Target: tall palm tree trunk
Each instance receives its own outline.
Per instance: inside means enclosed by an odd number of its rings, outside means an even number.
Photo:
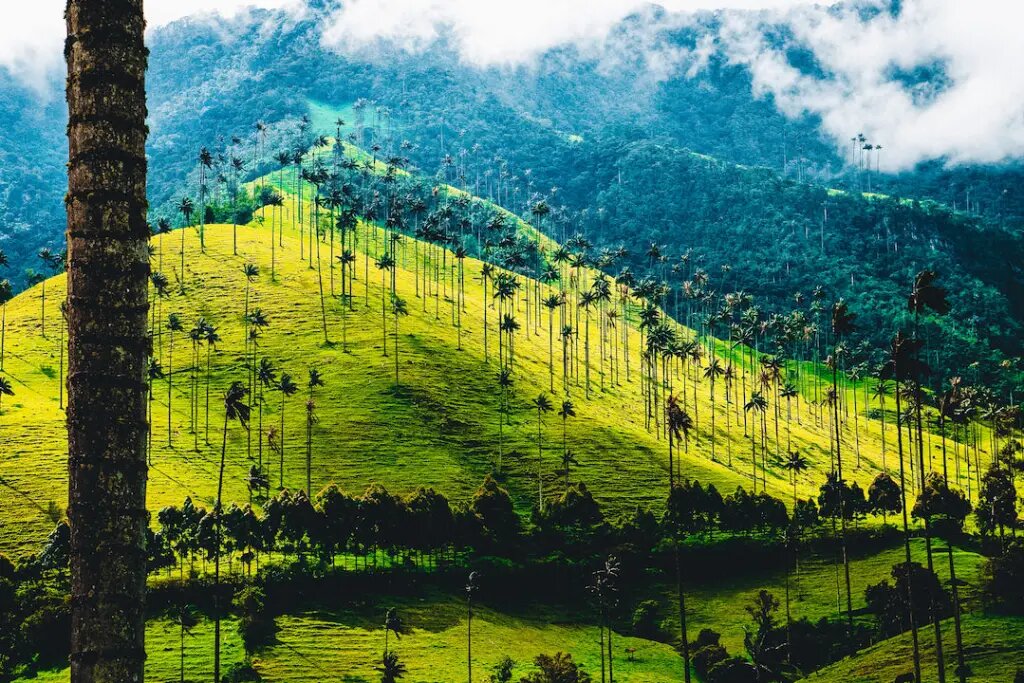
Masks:
[[[69,501],[71,589],[71,680],[75,683],[142,681],[144,674],[144,603],[146,572],[146,379],[149,352],[147,332],[149,261],[147,251],[150,230],[146,223],[146,105],[144,81],[147,62],[142,1],[69,0],[66,10],[67,40],[66,44],[69,157],[67,197],[69,361],[68,392]]]

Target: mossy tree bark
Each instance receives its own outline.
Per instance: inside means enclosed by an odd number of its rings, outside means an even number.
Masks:
[[[147,61],[142,0],[68,0],[66,50],[69,154],[67,207],[69,363],[68,381],[69,517],[71,528],[71,680],[76,683],[144,680],[144,622],[146,494],[146,382],[149,342],[146,331],[149,277],[145,143],[147,134],[144,80]]]

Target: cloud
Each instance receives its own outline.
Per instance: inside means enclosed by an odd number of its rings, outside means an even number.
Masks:
[[[834,139],[839,150],[851,150],[850,136],[863,132],[870,142],[883,145],[881,167],[891,171],[906,169],[923,160],[943,159],[950,164],[1000,162],[1024,156],[1024,71],[1024,44],[1018,32],[1024,17],[1024,5],[1014,0],[993,0],[982,5],[955,0],[906,0],[893,12],[887,3],[848,5],[826,10],[820,7],[796,7],[778,13],[726,14],[716,45],[729,61],[749,67],[756,95],[771,94],[780,110],[791,117],[806,113],[821,117],[823,131]],[[819,73],[809,74],[793,66],[787,52],[794,47],[813,57]],[[783,46],[766,38],[784,29],[791,37]]]
[[[697,78],[714,55],[750,69],[756,97],[771,95],[778,108],[790,118],[809,113],[821,119],[823,132],[835,141],[837,150],[845,154],[851,135],[863,132],[872,143],[884,146],[878,160],[889,171],[904,170],[923,160],[942,159],[951,164],[997,162],[1024,157],[1024,49],[1018,28],[1024,23],[1024,4],[1018,0],[989,0],[983,4],[954,0],[853,0],[841,4],[775,0],[661,0],[665,12],[651,12],[648,0],[348,0],[325,24],[323,44],[344,51],[360,50],[384,41],[418,52],[444,36],[467,63],[482,67],[528,64],[548,50],[572,44],[584,54],[614,61],[630,51],[642,53],[648,69],[660,71],[657,78]],[[697,10],[717,10],[720,29],[700,39],[695,50],[681,51],[669,42],[650,39],[653,32],[683,25]],[[625,42],[613,30],[633,14],[644,20],[630,24],[635,40]],[[797,48],[818,71],[810,74],[791,63],[791,51]]]
[[[323,37],[324,45],[343,50],[357,50],[373,46],[380,41],[396,43],[413,52],[426,48],[443,35],[450,38],[464,61],[480,67],[517,65],[529,62],[548,50],[570,44],[585,49],[599,49],[613,28],[628,16],[652,8],[651,0],[349,0],[328,20]],[[724,9],[760,9],[798,4],[800,0],[664,0],[658,4],[675,13],[687,13],[699,10]]]
[[[0,69],[5,69],[25,84],[41,92],[49,91],[53,75],[59,70],[65,31],[64,18],[65,0],[31,0],[26,2],[10,0],[4,8],[4,18],[0,25]],[[254,7],[271,9],[276,8],[298,9],[305,6],[303,0],[146,0],[145,9],[149,30],[187,16],[214,16],[233,17]]]

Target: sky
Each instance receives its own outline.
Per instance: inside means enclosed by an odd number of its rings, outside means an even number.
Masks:
[[[622,48],[623,42],[609,40],[610,31],[627,16],[640,15],[636,30],[655,31],[686,24],[697,10],[718,10],[722,27],[691,51],[666,46],[664,41],[627,41],[628,49],[649,51],[647,63],[658,67],[660,78],[697,78],[712,54],[750,70],[756,97],[769,96],[786,115],[814,114],[839,150],[848,149],[850,136],[860,132],[884,149],[876,161],[887,171],[904,170],[923,160],[941,159],[951,164],[996,162],[1024,158],[1024,42],[1018,30],[1024,23],[1024,0],[850,0],[839,6],[795,0],[656,0],[664,12],[651,12],[651,0],[339,0],[340,4],[322,23],[322,42],[338,51],[359,51],[385,40],[415,53],[444,35],[466,63],[482,68],[529,65],[547,50],[572,44],[589,56]],[[7,68],[28,83],[40,84],[60,66],[64,0],[36,0],[7,7],[0,28],[0,68]],[[233,15],[251,6],[302,11],[305,0],[145,0],[150,28],[199,12]],[[810,77],[792,67],[786,54],[765,38],[782,28],[819,66],[822,74]],[[927,73],[944,73],[942,80],[927,77]],[[901,11],[887,11],[895,3]]]

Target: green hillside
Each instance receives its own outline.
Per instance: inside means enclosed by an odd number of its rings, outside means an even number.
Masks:
[[[228,433],[225,500],[248,500],[244,477],[262,447],[272,481],[293,489],[305,487],[306,377],[311,367],[321,372],[325,386],[316,390],[311,462],[313,491],[333,482],[354,493],[377,481],[399,493],[431,485],[455,500],[464,499],[494,467],[498,458],[497,305],[491,285],[485,298],[480,261],[464,259],[464,309],[456,312],[451,282],[417,281],[416,253],[433,268],[456,263],[452,254],[405,237],[399,246],[395,278],[397,294],[407,302],[408,315],[398,318],[398,384],[395,380],[395,324],[375,260],[386,250],[386,230],[359,223],[351,312],[340,303],[340,273],[325,236],[318,244],[325,305],[322,312],[317,269],[299,258],[300,238],[293,229],[296,198],[287,195],[283,207],[262,209],[251,224],[237,227],[238,255],[232,255],[232,225],[206,225],[204,254],[195,228],[154,236],[152,265],[169,279],[168,296],[154,298],[155,356],[171,378],[170,435],[168,431],[168,380],[154,380],[152,454],[148,498],[153,511],[191,496],[208,504],[212,501],[223,415],[219,399],[231,381],[246,381],[246,263],[261,269],[249,288],[249,310],[260,308],[269,322],[258,340],[257,354],[291,375],[302,390],[284,402],[283,476],[265,438],[271,425],[282,430],[280,393],[267,389],[262,434],[233,426]],[[19,294],[7,307],[5,372],[15,392],[3,402],[0,468],[0,552],[17,555],[36,550],[53,524],[52,504],[64,505],[66,469],[61,388],[62,363],[59,303],[64,297],[63,275]],[[660,425],[646,426],[640,376],[642,339],[632,306],[629,325],[618,325],[618,372],[611,372],[611,339],[604,362],[599,358],[597,315],[591,312],[590,398],[586,398],[585,318],[581,312],[574,374],[567,387],[577,415],[566,420],[566,442],[580,463],[571,476],[587,483],[608,513],[658,505],[667,491],[668,443]],[[759,429],[757,414],[745,415],[740,394],[754,389],[758,367],[738,371],[728,402],[722,379],[716,384],[713,434],[711,388],[700,367],[677,357],[667,361],[669,389],[683,394],[695,423],[682,458],[682,474],[730,491],[740,484],[750,488]],[[521,328],[515,336],[510,424],[502,427],[507,484],[525,512],[537,496],[537,415],[529,401],[554,385],[555,410],[562,394],[561,351],[557,320],[549,340],[547,311],[527,315],[522,295],[515,301]],[[767,488],[787,501],[792,494],[789,477],[774,453],[785,454],[786,443],[806,455],[812,467],[798,478],[798,495],[815,494],[831,464],[828,413],[813,406],[814,386],[806,367],[800,385],[807,395],[765,410]],[[848,476],[866,487],[883,463],[881,426],[865,385],[847,383],[843,427]],[[547,494],[557,492],[563,422],[552,412],[542,417],[543,470]],[[197,345],[198,367],[187,334],[200,316],[216,327],[219,343]],[[191,433],[192,374],[198,384],[198,433]],[[165,323],[169,314],[179,314],[184,326],[172,343]],[[275,279],[271,280],[271,224],[284,226],[273,252]],[[888,415],[888,468],[894,467],[892,415]],[[585,287],[597,273],[582,268],[570,277]],[[723,361],[749,355],[717,343]],[[933,464],[940,456],[937,437],[928,436]],[[488,318],[487,361],[483,335],[485,304]],[[555,378],[549,379],[549,342],[553,350]],[[209,361],[209,423],[205,418]],[[557,288],[539,284],[541,297]],[[749,439],[742,434],[745,417],[750,423]],[[183,239],[185,274],[179,275]],[[321,326],[326,316],[328,343]]]

